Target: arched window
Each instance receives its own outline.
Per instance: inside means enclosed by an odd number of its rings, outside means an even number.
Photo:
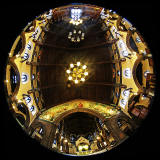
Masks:
[[[32,49],[32,45],[33,45],[31,41],[30,40],[27,44],[26,48],[27,50],[31,50]]]
[[[52,144],[52,148],[56,148],[57,144],[57,140],[55,139],[54,139]]]
[[[27,83],[28,79],[28,74],[22,72],[22,74],[21,78],[22,84],[23,84]]]
[[[35,130],[36,132],[42,136],[43,136],[44,132],[43,128],[41,127],[37,127]]]
[[[87,139],[90,141],[93,141],[93,137],[91,133],[87,135]]]
[[[27,104],[31,102],[31,97],[29,95],[23,94],[23,100],[24,98]]]
[[[15,71],[14,67],[11,66],[10,73],[10,81],[11,79],[10,83],[11,81],[11,86],[12,92],[14,92],[16,88],[19,81],[19,74]]]
[[[35,78],[35,74],[32,74],[32,80],[36,79]]]
[[[30,108],[31,113],[33,110],[34,112],[34,108],[36,107],[32,106]]]
[[[24,57],[23,58],[27,60],[29,58],[29,54],[25,52],[24,55]]]
[[[130,79],[132,74],[131,69],[129,68],[125,68],[123,71],[123,76],[126,78]]]
[[[143,72],[142,68],[143,64],[140,62],[137,67],[136,70],[136,76],[137,80],[141,86],[143,85],[142,81],[143,75],[142,71]],[[145,73],[144,75],[146,75]],[[148,73],[148,72],[147,71],[147,73]]]
[[[77,135],[71,134],[70,138],[70,142],[73,143],[76,141],[76,136]]]
[[[138,49],[131,35],[129,39],[129,44],[133,51],[134,50],[136,52],[138,52]],[[136,42],[140,42],[140,39],[138,38],[136,38]]]
[[[18,104],[17,106],[18,110],[26,115],[26,109],[23,104]]]
[[[35,115],[36,111],[36,110],[35,106],[31,105],[33,106],[29,106],[29,109],[33,116]]]

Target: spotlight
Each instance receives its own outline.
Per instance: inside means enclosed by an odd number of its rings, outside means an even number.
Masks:
[[[88,148],[88,145],[85,145],[83,146],[85,150],[88,150],[89,146]]]
[[[82,68],[85,69],[88,67],[85,65],[84,64]]]
[[[82,80],[84,83],[85,79],[86,78],[81,78],[81,82]]]
[[[72,80],[72,77],[70,76],[67,78],[70,80]]]
[[[77,78],[75,81],[76,85],[78,82]]]
[[[72,64],[70,64],[70,67],[73,68],[75,66]]]
[[[85,72],[84,75],[87,76],[88,74],[88,72]]]
[[[81,34],[81,30],[79,30],[78,34]]]
[[[72,72],[69,70],[66,71],[68,74]]]
[[[99,138],[101,137],[97,136],[97,140],[101,139]]]
[[[80,62],[77,62],[77,66],[80,66]]]

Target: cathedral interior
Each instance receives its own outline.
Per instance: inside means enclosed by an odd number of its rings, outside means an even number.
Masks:
[[[146,117],[150,109],[151,103],[155,93],[155,85],[156,77],[154,71],[154,63],[152,59],[152,54],[146,43],[140,33],[130,22],[113,11],[92,5],[77,4],[64,6],[52,9],[42,14],[27,25],[16,39],[9,53],[6,67],[5,82],[5,89],[10,111],[22,128],[28,135],[37,140],[40,144],[49,149],[66,155],[81,156],[97,154],[108,151],[120,144],[132,135]]]

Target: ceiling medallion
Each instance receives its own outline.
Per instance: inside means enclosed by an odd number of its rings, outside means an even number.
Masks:
[[[81,63],[79,62],[75,63],[77,64],[72,64],[71,62],[70,67],[67,71],[66,69],[66,73],[68,74],[68,80],[71,81],[72,81],[76,84],[78,84],[80,82],[84,82],[86,77],[87,75],[88,77],[87,66],[85,65],[81,65]]]
[[[9,105],[14,117],[26,132],[29,135],[39,141],[40,144],[51,150],[67,155],[82,156],[93,155],[108,151],[120,144],[134,133],[141,123],[146,118],[151,106],[151,101],[154,96],[155,81],[154,64],[152,58],[152,54],[140,33],[137,30],[129,21],[113,11],[97,6],[79,4],[75,4],[52,9],[39,16],[27,25],[16,39],[9,53],[4,83],[6,87],[7,97]]]

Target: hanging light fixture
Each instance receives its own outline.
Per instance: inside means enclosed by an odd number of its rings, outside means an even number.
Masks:
[[[72,81],[76,84],[80,83],[81,82],[85,82],[86,78],[86,76],[88,76],[87,66],[86,65],[82,65],[80,61],[78,61],[78,62],[74,64],[72,63],[68,66],[70,66],[69,69],[66,70],[66,72],[68,75],[68,80],[71,81]]]

